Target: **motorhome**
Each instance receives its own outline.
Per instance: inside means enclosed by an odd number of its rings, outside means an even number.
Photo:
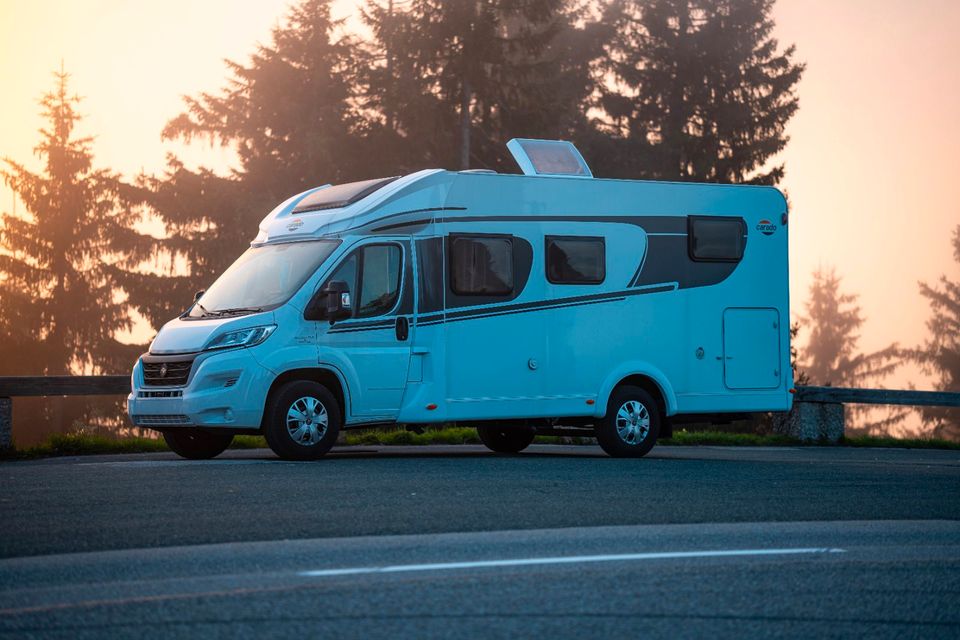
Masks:
[[[134,367],[127,411],[134,425],[159,430],[174,451],[187,458],[209,458],[222,452],[237,433],[260,433],[281,459],[315,459],[328,452],[342,430],[394,425],[413,429],[453,422],[476,427],[482,442],[496,452],[520,452],[541,432],[592,435],[610,456],[643,456],[678,421],[788,410],[792,402],[788,292],[787,203],[775,187],[595,179],[579,152],[569,142],[517,139],[507,144],[523,172],[425,170],[404,176],[317,187],[287,199],[264,218],[249,248],[180,316],[165,324]]]

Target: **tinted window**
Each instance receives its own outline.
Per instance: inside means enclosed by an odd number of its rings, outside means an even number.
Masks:
[[[688,239],[690,256],[696,260],[737,261],[742,257],[744,242],[744,224],[740,218],[690,217]]]
[[[341,184],[323,188],[315,191],[302,199],[293,210],[293,214],[337,208],[343,207],[356,202],[398,178],[392,177]]]
[[[363,248],[362,267],[357,317],[367,317],[385,314],[392,310],[398,297],[400,281],[401,249],[395,245],[376,245]]]
[[[562,284],[595,284],[603,282],[605,275],[605,246],[603,238],[581,238],[553,237],[547,236],[546,241],[546,266],[547,278],[551,283]]]
[[[462,295],[509,295],[513,289],[513,248],[510,238],[502,237],[452,236],[450,247],[451,285],[454,293]]]
[[[354,252],[341,263],[323,286],[332,281],[342,281],[347,284],[355,311],[353,317],[368,317],[382,315],[392,310],[396,303],[399,293],[402,258],[401,249],[395,245],[369,245]]]
[[[345,282],[352,297],[357,292],[357,274],[358,252],[354,252],[345,260],[340,265],[333,274],[326,282],[341,281]]]

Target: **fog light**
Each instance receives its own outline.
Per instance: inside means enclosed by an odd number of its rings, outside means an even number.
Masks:
[[[232,410],[227,408],[224,412],[224,420],[227,422],[232,422],[234,419],[234,414]]]

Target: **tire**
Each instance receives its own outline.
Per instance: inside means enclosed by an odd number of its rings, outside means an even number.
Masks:
[[[608,402],[606,414],[597,425],[596,430],[597,439],[602,449],[611,457],[642,457],[650,451],[656,442],[663,419],[658,403],[648,392],[641,388],[632,386],[622,386],[614,390]]]
[[[195,428],[168,429],[162,432],[163,438],[171,450],[183,458],[194,460],[200,460],[214,458],[228,448],[233,439],[233,434],[212,432]]]
[[[283,460],[315,460],[327,453],[336,442],[342,422],[341,410],[333,394],[323,385],[313,381],[299,380],[286,383],[271,395],[265,413],[264,436],[269,446]]]
[[[517,453],[528,447],[533,441],[535,437],[535,429],[523,426],[512,426],[508,424],[492,425],[478,426],[477,430],[480,441],[490,450],[500,453]]]

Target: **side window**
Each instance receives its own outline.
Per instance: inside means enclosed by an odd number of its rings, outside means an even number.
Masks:
[[[324,285],[329,282],[334,281],[344,281],[347,285],[352,297],[357,290],[357,277],[358,252],[354,252],[345,260],[340,265],[333,274],[329,277]]]
[[[545,249],[546,257],[546,273],[548,281],[555,284],[599,284],[605,280],[605,243],[603,238],[595,237],[571,237],[547,236]]]
[[[373,245],[362,248],[361,273],[356,317],[368,317],[382,315],[392,310],[399,296],[402,250],[396,245]]]
[[[688,249],[690,257],[694,260],[707,261],[735,262],[740,260],[743,254],[745,226],[741,218],[690,216],[688,224]]]
[[[361,318],[382,315],[392,310],[399,296],[402,255],[401,249],[396,245],[369,245],[359,249],[346,258],[324,284],[336,280],[347,283],[354,307],[354,317]]]
[[[508,295],[512,293],[514,284],[513,261],[513,246],[511,237],[450,235],[450,252],[451,287],[454,293],[460,295]]]

